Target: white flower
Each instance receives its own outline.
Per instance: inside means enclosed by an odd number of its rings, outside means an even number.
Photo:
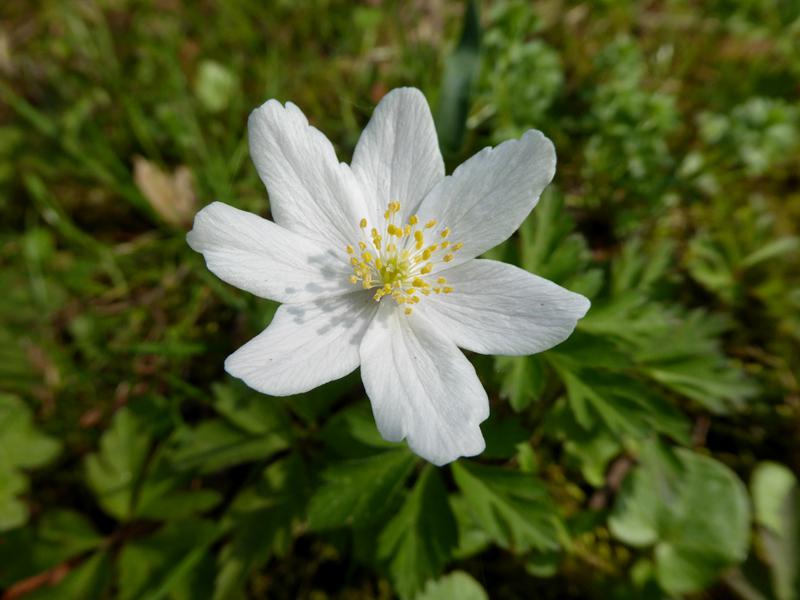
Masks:
[[[514,266],[476,257],[507,239],[527,216],[554,175],[556,158],[552,143],[540,131],[530,130],[521,137],[481,151],[446,177],[431,114],[424,96],[414,88],[394,89],[379,103],[355,150],[351,166],[339,162],[327,137],[311,126],[297,106],[270,100],[252,113],[248,123],[251,155],[269,194],[273,222],[216,201],[199,212],[187,242],[204,255],[208,268],[223,280],[256,295],[283,303],[268,328],[226,359],[225,370],[258,391],[277,396],[302,393],[359,368],[380,434],[391,442],[405,439],[413,452],[437,465],[480,453],[486,447],[479,426],[489,415],[488,399],[474,369],[459,348],[486,354],[523,355],[543,351],[565,340],[591,305],[586,298]]]

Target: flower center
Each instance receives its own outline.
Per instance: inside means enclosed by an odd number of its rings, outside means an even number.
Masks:
[[[376,289],[373,297],[376,302],[389,296],[399,305],[411,305],[419,302],[421,296],[452,292],[453,288],[447,285],[446,277],[435,277],[431,274],[437,264],[450,262],[463,243],[451,243],[449,239],[450,229],[438,227],[437,221],[433,219],[424,224],[420,224],[417,215],[410,216],[405,224],[399,221],[400,202],[389,202],[381,228],[372,227],[366,218],[361,219],[359,225],[362,237],[356,247],[352,245],[345,246],[354,272],[349,281],[366,289]],[[404,311],[408,316],[413,312],[411,306],[405,306]]]

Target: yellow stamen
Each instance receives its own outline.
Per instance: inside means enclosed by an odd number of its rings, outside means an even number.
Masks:
[[[353,270],[348,280],[353,284],[373,291],[373,299],[377,302],[388,296],[398,305],[402,305],[406,314],[410,314],[412,304],[419,303],[423,297],[435,293],[451,293],[453,287],[440,287],[448,281],[443,277],[437,277],[435,288],[423,277],[433,272],[439,261],[450,262],[454,257],[453,252],[463,246],[463,243],[451,244],[447,238],[451,233],[449,227],[438,231],[440,242],[426,245],[424,230],[437,227],[437,219],[431,219],[422,228],[414,229],[420,222],[417,214],[408,216],[406,225],[394,218],[401,210],[401,202],[394,200],[388,203],[384,215],[385,221],[377,227],[370,227],[366,217],[359,219],[358,227],[371,234],[355,244],[347,244],[346,249]],[[439,249],[449,249],[449,253],[440,258],[435,258]],[[407,244],[403,242],[406,238],[412,241]],[[389,236],[385,244],[382,237]]]

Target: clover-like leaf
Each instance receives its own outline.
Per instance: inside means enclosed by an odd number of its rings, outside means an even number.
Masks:
[[[800,485],[791,470],[784,465],[772,462],[763,462],[758,465],[752,476],[751,489],[754,506],[754,514],[764,558],[770,569],[773,590],[778,600],[797,600],[800,596]]]
[[[666,464],[662,455],[648,448],[643,455],[643,461],[626,479],[619,494],[609,525],[615,537],[634,546],[654,546],[657,578],[661,586],[671,594],[682,594],[702,589],[716,578],[724,568],[740,563],[746,557],[749,541],[750,510],[744,485],[728,467],[711,458],[683,449],[676,450],[677,465]]]
[[[429,582],[423,591],[415,597],[415,600],[488,600],[489,596],[480,584],[470,575],[462,571],[455,571],[437,580]]]

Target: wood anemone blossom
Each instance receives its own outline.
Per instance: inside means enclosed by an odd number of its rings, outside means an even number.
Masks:
[[[380,434],[389,441],[406,441],[413,452],[437,465],[482,452],[485,446],[479,424],[489,416],[489,401],[473,367],[458,348],[485,354],[524,355],[543,351],[567,339],[591,303],[584,297],[512,265],[476,257],[510,237],[534,207],[554,175],[556,160],[553,144],[538,130],[479,152],[446,177],[430,109],[420,90],[400,87],[383,97],[357,144],[351,165],[340,163],[329,140],[292,104],[269,100],[249,117],[249,144],[254,163],[269,192],[273,222],[216,201],[200,211],[187,238],[191,247],[204,255],[208,268],[224,281],[256,295],[282,303],[269,327],[226,359],[226,371],[262,393],[279,396],[302,393],[359,368]]]

